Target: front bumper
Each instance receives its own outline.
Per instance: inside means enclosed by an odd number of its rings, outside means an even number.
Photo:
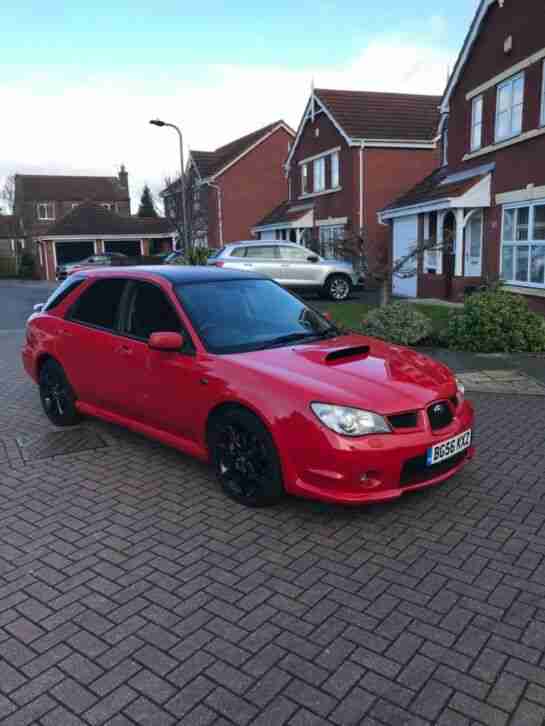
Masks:
[[[439,464],[428,467],[425,462],[425,454],[429,447],[462,433],[474,425],[474,413],[471,404],[465,401],[459,408],[454,419],[450,425],[438,431],[424,430],[369,436],[358,439],[347,439],[326,430],[319,447],[316,440],[292,453],[286,487],[293,494],[336,503],[357,504],[385,501],[398,498],[404,493],[439,484],[456,474],[474,456],[475,450],[473,445],[463,452]]]

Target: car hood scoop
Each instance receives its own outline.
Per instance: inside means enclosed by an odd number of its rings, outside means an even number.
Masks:
[[[367,345],[361,345],[357,346],[350,346],[336,349],[326,354],[324,361],[327,364],[336,364],[344,362],[348,359],[352,360],[367,357],[370,351],[370,347]]]

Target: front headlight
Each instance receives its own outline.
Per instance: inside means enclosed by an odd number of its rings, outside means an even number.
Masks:
[[[355,408],[322,403],[312,403],[311,408],[314,413],[322,423],[330,429],[340,434],[353,437],[362,436],[369,434],[386,433],[392,432],[389,426],[383,417],[375,413]]]
[[[463,401],[465,394],[465,385],[457,378],[456,377],[457,393],[460,400],[461,401]]]

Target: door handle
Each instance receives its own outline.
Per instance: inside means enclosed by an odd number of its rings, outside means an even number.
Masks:
[[[251,263],[243,263],[244,268],[245,267],[249,267],[249,268],[253,267],[253,264]]]

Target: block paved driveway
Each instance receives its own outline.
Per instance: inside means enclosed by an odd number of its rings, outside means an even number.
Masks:
[[[272,509],[248,511],[223,497],[205,466],[135,435],[91,421],[59,438],[45,422],[34,386],[23,376],[18,357],[22,333],[0,333],[0,723],[4,726],[39,724],[46,726],[150,724],[260,724],[302,726],[365,724],[408,724],[540,726],[545,720],[545,471],[545,405],[541,397],[484,395],[477,397],[479,458],[449,484],[384,506],[348,509],[291,499]],[[73,453],[63,453],[63,441],[71,444]]]

